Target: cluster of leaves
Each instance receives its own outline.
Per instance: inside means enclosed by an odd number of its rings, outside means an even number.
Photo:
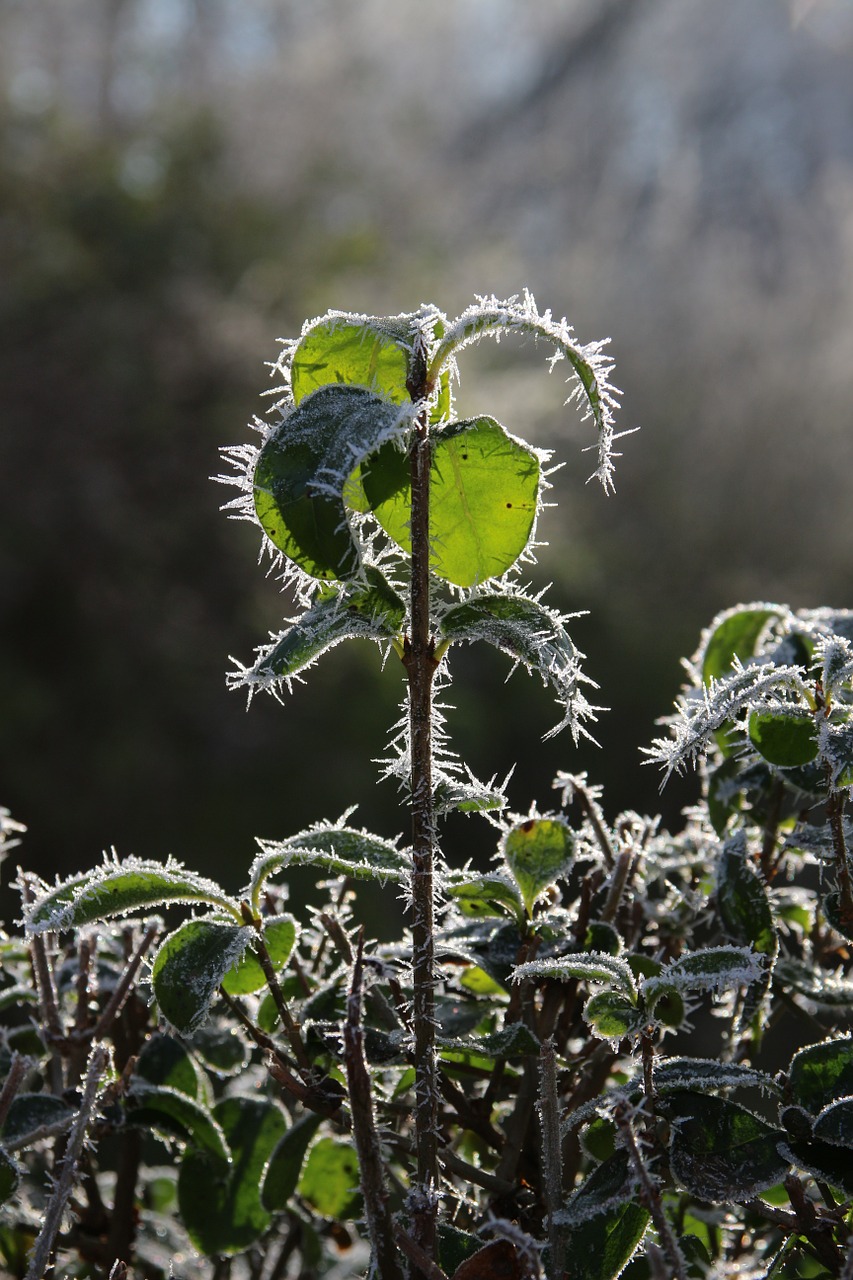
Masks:
[[[178,863],[120,859],[52,886],[21,874],[25,939],[3,939],[0,1253],[9,1274],[39,1280],[55,1259],[66,1276],[246,1276],[254,1280],[372,1273],[384,1280],[562,1280],[853,1277],[853,1005],[850,823],[843,811],[853,777],[853,613],[754,604],[721,614],[703,637],[667,736],[649,750],[667,772],[700,760],[703,796],[677,835],[632,811],[607,821],[600,792],[584,775],[558,774],[554,810],[511,813],[502,788],[477,784],[443,748],[441,718],[418,682],[418,661],[434,676],[455,640],[486,639],[549,680],[575,733],[592,710],[581,696],[578,658],[561,618],[511,576],[530,553],[541,500],[543,456],[487,417],[454,423],[450,380],[455,353],[482,334],[520,331],[546,338],[570,364],[599,432],[599,477],[610,485],[613,401],[599,347],[586,348],[525,299],[481,301],[453,323],[432,308],[384,321],[333,314],[313,323],[284,351],[282,401],[258,448],[231,450],[242,491],[235,510],[259,522],[304,610],[235,682],[278,692],[341,638],[366,635],[400,656],[410,676],[409,703],[387,771],[409,782],[414,820],[411,848],[337,820],[261,846],[244,890],[236,896]],[[439,847],[432,818],[449,807],[484,813],[498,833],[493,867],[477,871]],[[372,879],[413,904],[413,928],[391,944],[366,941],[358,920],[358,885]],[[323,903],[298,920],[287,912],[286,878],[302,867],[320,875]],[[417,656],[419,536],[428,564],[429,646]],[[429,533],[417,533],[418,451],[429,446]],[[418,716],[425,706],[437,740],[436,759],[418,759]],[[189,918],[167,928],[159,914],[170,903],[191,906]]]

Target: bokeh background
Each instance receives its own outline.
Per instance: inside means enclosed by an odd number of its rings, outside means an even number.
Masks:
[[[289,608],[257,563],[257,531],[220,514],[218,447],[247,439],[280,337],[329,307],[394,314],[429,300],[454,315],[477,293],[511,294],[529,285],[540,305],[568,316],[582,339],[612,336],[626,437],[614,498],[587,484],[589,431],[562,407],[563,381],[546,375],[543,351],[505,344],[463,356],[462,410],[486,410],[565,461],[540,533],[548,540],[536,577],[561,608],[591,611],[574,628],[609,711],[597,726],[601,750],[541,739],[555,716],[548,694],[482,646],[459,655],[450,721],[458,748],[482,777],[517,766],[510,792],[516,809],[549,805],[554,770],[585,768],[606,787],[605,808],[660,811],[671,825],[697,792],[691,780],[665,790],[639,757],[680,686],[679,661],[717,610],[743,600],[850,606],[853,342],[853,3],[849,0],[330,0],[0,0],[0,799],[29,829],[20,860],[45,877],[94,864],[104,848],[158,858],[170,853],[238,888],[259,835],[275,838],[359,802],[359,819],[388,836],[406,828],[393,785],[374,783],[402,691],[401,672],[364,642],[337,648],[283,707],[225,691],[229,654],[246,660]],[[446,830],[450,860],[484,856],[494,839],[486,824],[459,820]]]

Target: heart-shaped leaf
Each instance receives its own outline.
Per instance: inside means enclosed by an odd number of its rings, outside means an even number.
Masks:
[[[532,914],[534,905],[539,895],[568,871],[573,861],[575,840],[573,832],[565,820],[558,818],[529,818],[515,825],[506,832],[501,843],[501,850],[507,866],[518,884],[528,914]]]
[[[297,922],[290,914],[270,918],[264,923],[262,938],[275,971],[282,969],[290,956],[297,937]],[[221,985],[231,995],[249,994],[259,990],[266,984],[266,977],[252,942],[235,965],[223,976]]]
[[[210,1004],[225,975],[236,963],[255,933],[252,928],[206,919],[192,919],[187,921],[165,939],[155,957],[152,973],[154,993],[161,1011],[168,1021],[181,1032],[190,1034],[207,1019]]]

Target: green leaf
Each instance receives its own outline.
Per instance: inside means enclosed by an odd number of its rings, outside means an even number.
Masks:
[[[845,1036],[815,1044],[798,1051],[792,1058],[788,1074],[788,1087],[792,1100],[816,1116],[837,1099],[853,1095],[853,1038]]]
[[[294,400],[298,404],[308,395],[319,388],[331,383],[359,385],[400,404],[410,400],[407,389],[408,355],[405,344],[408,326],[400,325],[395,332],[388,323],[369,318],[343,316],[331,318],[311,327],[294,348],[291,365],[291,384]]]
[[[16,1191],[20,1181],[20,1170],[17,1163],[0,1147],[0,1204],[6,1203]]]
[[[249,1053],[246,1040],[226,1024],[220,1025],[210,1022],[197,1028],[189,1039],[189,1044],[193,1052],[204,1064],[207,1071],[222,1077],[230,1077],[239,1074],[245,1067],[248,1061]]]
[[[706,686],[713,679],[719,679],[732,669],[734,658],[745,661],[754,655],[759,638],[771,618],[784,616],[784,611],[776,605],[758,605],[726,612],[716,618],[705,644],[702,656],[702,678]]]
[[[494,875],[486,875],[468,878],[465,873],[451,873],[446,888],[448,896],[454,900],[461,913],[467,917],[480,918],[486,916],[510,915],[518,919],[523,918],[522,903],[515,885],[505,877]]]
[[[735,986],[748,986],[762,977],[764,971],[758,958],[746,948],[734,947],[715,947],[687,954],[665,966],[659,976],[645,979],[642,984],[642,993],[652,1014],[662,995],[679,994],[689,991],[719,992]]]
[[[840,893],[836,891],[827,893],[823,901],[824,913],[828,922],[842,937],[853,940],[853,915],[843,907]]]
[[[841,1189],[845,1196],[853,1198],[853,1166],[849,1149],[811,1138],[807,1140],[789,1140],[787,1147],[795,1163],[815,1178]]]
[[[185,1034],[190,1034],[207,1019],[210,1005],[225,975],[235,964],[251,940],[254,931],[250,928],[207,919],[192,919],[187,921],[165,939],[155,957],[152,973],[154,993],[162,1013],[172,1025]]]
[[[644,1014],[630,1001],[616,991],[603,991],[591,995],[584,1006],[583,1017],[596,1035],[605,1040],[620,1040],[639,1031],[646,1022]]]
[[[486,417],[455,423],[433,436],[433,452],[430,475],[430,567],[438,576],[458,586],[469,587],[500,575],[512,566],[529,543],[538,507],[540,465],[537,453],[508,433],[494,418]],[[362,467],[361,478],[370,509],[390,537],[405,551],[410,553],[411,483],[408,459],[391,445],[378,450]]]
[[[500,985],[480,966],[472,965],[464,970],[459,980],[461,986],[473,994],[489,996],[506,996],[506,989]]]
[[[748,722],[748,734],[752,744],[763,758],[777,767],[789,768],[802,766],[814,760],[818,754],[817,731],[813,717],[807,714],[797,715],[785,715],[755,711],[750,714]]]
[[[359,566],[359,552],[347,520],[344,502],[344,487],[359,459],[393,435],[400,421],[400,409],[359,386],[322,386],[305,399],[268,437],[259,454],[254,475],[255,514],[271,542],[310,576],[321,580],[351,578]]]
[[[757,1088],[777,1094],[779,1089],[775,1081],[765,1073],[741,1064],[722,1062],[717,1060],[686,1057],[657,1058],[654,1068],[654,1082],[656,1091],[663,1093],[676,1089],[703,1092],[720,1089],[747,1088]]]
[[[23,906],[27,931],[32,934],[78,928],[97,921],[163,907],[167,904],[200,902],[221,907],[237,915],[238,907],[216,883],[187,870],[179,863],[169,860],[165,864],[129,857],[119,862],[111,861],[83,876],[75,876],[57,885]]]
[[[615,1280],[634,1255],[646,1232],[650,1216],[647,1210],[635,1203],[623,1203],[617,1207],[571,1230],[569,1236],[564,1280]]]
[[[786,1135],[736,1103],[710,1095],[685,1091],[673,1091],[660,1099],[659,1107],[671,1124],[670,1166],[675,1180],[693,1195],[710,1202],[742,1202],[780,1181],[788,1171],[790,1161],[777,1150]]]
[[[438,1262],[447,1275],[452,1277],[460,1265],[479,1251],[483,1245],[482,1239],[461,1230],[448,1223],[441,1222],[437,1227],[438,1245]]]
[[[126,1108],[128,1122],[146,1127],[189,1144],[201,1151],[207,1152],[225,1162],[229,1160],[230,1153],[222,1129],[205,1106],[178,1089],[152,1083],[136,1077],[127,1093]]]
[[[7,1145],[17,1144],[44,1126],[52,1125],[73,1118],[74,1110],[62,1099],[46,1093],[20,1093],[14,1097],[10,1105],[2,1130],[2,1140]]]
[[[312,1148],[299,1183],[300,1194],[324,1217],[337,1220],[354,1216],[359,1199],[359,1174],[358,1157],[352,1144],[326,1137],[318,1140]]]
[[[411,857],[390,842],[366,832],[335,824],[319,824],[310,829],[279,842],[260,841],[262,852],[254,862],[251,874],[253,898],[257,895],[264,880],[277,871],[293,866],[312,866],[325,873],[348,876],[357,879],[374,879],[384,882],[406,883],[411,871]]]
[[[503,1027],[500,1031],[470,1039],[445,1037],[439,1030],[438,1041],[442,1048],[461,1051],[471,1050],[476,1052],[484,1059],[506,1059],[537,1055],[540,1050],[540,1042],[532,1032],[522,1023],[514,1022]]]
[[[181,1163],[178,1179],[178,1200],[181,1217],[193,1243],[200,1252],[210,1255],[232,1255],[248,1248],[269,1226],[271,1217],[261,1202],[260,1189],[265,1166],[284,1131],[286,1122],[280,1109],[268,1100],[235,1096],[221,1100],[213,1110],[213,1118],[220,1126],[231,1154],[230,1162],[205,1152],[188,1149]]]
[[[555,1213],[554,1220],[561,1228],[568,1227],[572,1229],[593,1219],[597,1219],[635,1196],[636,1181],[628,1154],[625,1150],[619,1150],[597,1167],[569,1197],[564,1207]]]
[[[297,1187],[308,1147],[322,1121],[322,1117],[314,1113],[307,1113],[290,1126],[278,1142],[272,1154],[265,1174],[261,1195],[263,1205],[272,1212],[286,1209]]]
[[[632,1001],[636,1000],[637,992],[632,972],[625,960],[602,953],[590,953],[530,961],[516,966],[513,973],[513,982],[523,981],[532,978],[545,978],[563,981],[575,979],[621,992]]]
[[[725,844],[718,860],[716,892],[717,907],[724,930],[736,942],[752,946],[755,951],[773,958],[778,950],[778,940],[765,884],[748,861],[745,839],[741,835]]]
[[[554,690],[567,712],[565,722],[572,724],[574,731],[580,719],[591,718],[593,711],[580,690],[580,684],[590,683],[579,668],[582,657],[565,629],[562,618],[556,611],[522,595],[482,593],[473,599],[447,609],[440,621],[439,634],[447,642],[482,640],[493,645],[530,670],[535,670],[544,682]]]
[[[501,852],[520,889],[527,912],[531,915],[537,898],[547,888],[567,873],[573,861],[575,841],[574,834],[566,822],[558,818],[530,818],[508,829],[501,840]]]
[[[813,1132],[815,1138],[828,1143],[853,1149],[853,1098],[846,1097],[830,1104],[822,1110],[815,1121]]]
[[[273,681],[286,680],[309,667],[321,656],[336,644],[347,639],[367,638],[379,641],[391,639],[401,631],[406,608],[402,600],[373,566],[364,571],[369,585],[352,587],[323,597],[302,615],[298,621],[261,652],[254,666],[234,680],[235,684],[269,684]]]
[[[234,966],[223,976],[221,984],[230,995],[246,995],[260,990],[266,984],[266,977],[257,956],[254,940]],[[270,918],[264,923],[262,936],[274,970],[278,971],[284,967],[294,947],[297,935],[297,922],[291,915],[283,915]]]
[[[193,1060],[181,1042],[169,1035],[155,1033],[142,1047],[136,1061],[134,1075],[152,1084],[167,1086],[172,1089],[176,1089],[192,1098],[198,1098],[199,1080]]]

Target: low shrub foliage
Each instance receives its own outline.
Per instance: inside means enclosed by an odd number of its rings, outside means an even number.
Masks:
[[[596,479],[613,488],[616,395],[604,343],[584,344],[527,296],[480,299],[453,321],[431,306],[388,319],[329,312],[282,346],[271,413],[255,423],[259,441],[226,449],[234,516],[254,520],[297,613],[229,679],[238,690],[282,696],[338,642],[366,637],[406,673],[406,700],[381,771],[400,786],[411,823],[407,843],[360,829],[352,813],[261,845],[237,896],[178,862],[116,857],[52,886],[20,871],[24,933],[1,938],[0,1258],[8,1276],[277,1278],[369,1275],[385,1280],[635,1280],[722,1276],[853,1278],[853,1108],[851,819],[844,812],[853,778],[853,612],[753,603],[721,613],[703,635],[664,735],[646,750],[663,775],[697,766],[703,793],[676,835],[631,810],[608,820],[601,791],[586,775],[558,774],[552,811],[512,812],[503,783],[479,781],[452,750],[441,702],[458,645],[486,642],[543,680],[558,703],[557,730],[585,735],[598,710],[566,617],[529,586],[551,457],[491,417],[454,418],[457,360],[470,343],[517,334],[546,343],[592,431]],[[359,884],[372,879],[407,903],[407,930],[393,943],[371,942],[359,922]],[[494,864],[474,870],[442,835],[442,817],[458,809],[494,827]],[[287,910],[291,868],[313,868],[322,897],[299,919]],[[22,829],[2,810],[6,851]]]

